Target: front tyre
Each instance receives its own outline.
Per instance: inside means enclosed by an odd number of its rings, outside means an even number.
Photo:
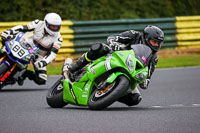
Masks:
[[[121,75],[111,84],[107,84],[105,88],[103,89],[97,87],[92,93],[88,101],[88,107],[93,110],[99,110],[103,109],[107,107],[116,101],[128,90],[129,86],[129,81],[125,76]],[[105,80],[104,82],[106,82]]]
[[[68,104],[69,103],[65,103],[63,100],[63,81],[62,83],[63,78],[61,77],[52,87],[49,91],[46,97],[47,103],[50,107],[55,108],[61,108]]]
[[[0,65],[0,75],[1,77],[4,73],[5,75],[5,73],[9,68],[3,61]]]
[[[0,65],[0,78],[4,77],[3,76],[9,68],[3,61]],[[2,84],[4,83],[0,84],[0,91],[2,89],[4,85]]]

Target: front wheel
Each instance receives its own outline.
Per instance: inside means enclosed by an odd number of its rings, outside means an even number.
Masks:
[[[88,101],[88,107],[93,110],[99,110],[103,109],[107,107],[116,101],[128,90],[129,86],[129,80],[124,76],[122,75],[118,77],[113,83],[109,84],[106,85],[105,88],[102,89],[97,87],[92,93]],[[104,81],[102,82],[107,82],[105,81]],[[101,83],[100,84],[104,84],[102,83]],[[101,85],[97,85],[99,86]]]
[[[69,103],[65,103],[63,100],[63,81],[62,83],[63,78],[61,77],[52,87],[49,91],[46,97],[47,103],[50,107],[55,108],[61,108],[68,104]]]
[[[1,77],[4,73],[5,75],[5,73],[9,68],[3,61],[0,65],[0,75]]]
[[[3,61],[0,65],[0,78],[4,77],[3,76],[9,68]],[[0,91],[2,89],[4,85],[2,84],[4,83],[0,84]]]

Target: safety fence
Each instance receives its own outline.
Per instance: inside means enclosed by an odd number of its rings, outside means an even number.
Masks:
[[[56,61],[63,61],[67,57],[72,57],[76,55],[79,55],[87,51],[92,44],[99,42],[106,43],[107,37],[113,34],[117,34],[124,31],[133,29],[134,30],[141,31],[148,25],[154,25],[160,27],[164,31],[165,35],[165,40],[164,44],[161,48],[166,48],[171,47],[175,48],[184,47],[200,47],[200,16],[187,16],[183,17],[164,18],[142,19],[132,19],[110,20],[106,20],[84,21],[71,21],[67,20],[63,21],[63,24],[61,30],[61,34],[63,38],[63,43],[59,53],[56,58]],[[0,32],[16,25],[25,25],[29,22],[0,22]]]

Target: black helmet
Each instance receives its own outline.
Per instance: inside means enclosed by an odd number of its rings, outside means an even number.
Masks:
[[[163,31],[159,28],[155,26],[150,25],[146,27],[143,32],[143,36],[145,44],[151,48],[154,52],[156,52],[160,49],[162,44],[164,40],[164,35]]]

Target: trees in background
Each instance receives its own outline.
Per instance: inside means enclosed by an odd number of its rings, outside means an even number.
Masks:
[[[0,0],[0,21],[28,21],[36,19],[43,19],[46,13],[51,12],[56,12],[61,15],[62,19],[79,20],[98,20],[117,19],[140,18],[153,18],[164,17],[185,16],[200,15],[200,10],[199,6],[200,4],[200,0]]]

